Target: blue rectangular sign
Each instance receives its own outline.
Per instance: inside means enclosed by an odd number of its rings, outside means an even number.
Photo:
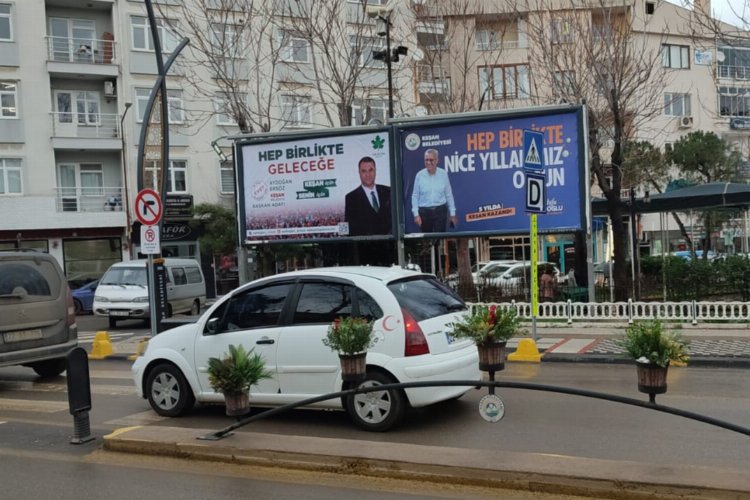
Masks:
[[[544,170],[544,156],[542,152],[544,137],[544,132],[525,129],[523,132],[524,147],[523,145],[523,168],[526,170],[540,172]]]
[[[460,120],[406,125],[398,127],[396,140],[400,146],[400,164],[404,237],[434,237],[436,232],[447,238],[451,235],[521,234],[529,232],[529,216],[525,213],[527,190],[524,170],[524,129],[534,130],[543,136],[543,147],[539,152],[546,175],[546,216],[539,221],[539,230],[545,232],[566,232],[580,229],[584,226],[583,185],[585,168],[580,108],[538,114],[491,118],[480,121]]]

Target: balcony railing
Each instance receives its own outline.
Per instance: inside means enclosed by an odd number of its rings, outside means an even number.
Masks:
[[[750,80],[750,67],[740,66],[734,66],[720,65],[717,67],[718,77],[721,78],[728,78],[738,80]]]
[[[528,48],[528,42],[524,40],[502,40],[498,41],[476,41],[476,51],[484,51],[506,49],[519,49]]]
[[[120,115],[103,113],[95,114],[80,114],[73,112],[50,112],[53,129],[53,137],[76,138],[83,138],[92,139],[96,138],[109,139],[121,137],[120,124]]]
[[[56,187],[56,210],[59,212],[122,212],[124,209],[124,188],[120,187],[110,187],[93,186],[89,187]]]
[[[427,65],[420,65],[418,68],[418,72],[419,92],[425,94],[449,94],[451,90],[449,73],[441,68],[438,68]]]
[[[89,39],[77,37],[68,37],[46,36],[48,55],[47,53],[48,61],[53,62],[68,62],[84,64],[113,64],[116,60],[116,43],[110,39]]]

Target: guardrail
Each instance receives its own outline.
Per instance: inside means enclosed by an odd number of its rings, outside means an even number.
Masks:
[[[47,60],[54,62],[69,62],[85,64],[111,64],[115,63],[116,55],[116,42],[111,39],[103,39],[75,37],[46,36],[47,48]]]
[[[570,324],[577,320],[581,321],[624,322],[631,323],[636,320],[647,320],[656,319],[675,322],[689,322],[693,324],[700,322],[738,322],[750,320],[750,302],[737,301],[725,302],[692,301],[674,302],[646,302],[629,300],[625,302],[574,302],[570,300],[563,302],[545,302],[539,304],[539,318],[545,320],[554,320],[565,321]],[[514,308],[520,317],[530,320],[532,311],[530,302],[484,302],[468,303],[469,307],[494,305],[501,308]]]
[[[50,114],[53,130],[53,137],[66,138],[107,139],[117,139],[121,137],[120,124],[120,115],[115,113],[92,113],[80,114],[77,112],[70,111],[68,112],[51,112]]]

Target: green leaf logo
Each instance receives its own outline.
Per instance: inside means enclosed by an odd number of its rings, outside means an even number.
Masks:
[[[378,135],[371,142],[374,149],[382,149],[384,146],[385,140]]]

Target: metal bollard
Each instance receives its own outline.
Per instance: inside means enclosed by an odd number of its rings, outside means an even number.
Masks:
[[[70,442],[74,444],[82,444],[95,439],[90,434],[90,426],[88,413],[91,408],[91,400],[88,355],[82,347],[76,347],[67,353],[67,382],[69,406],[69,410],[74,419],[74,435]]]

